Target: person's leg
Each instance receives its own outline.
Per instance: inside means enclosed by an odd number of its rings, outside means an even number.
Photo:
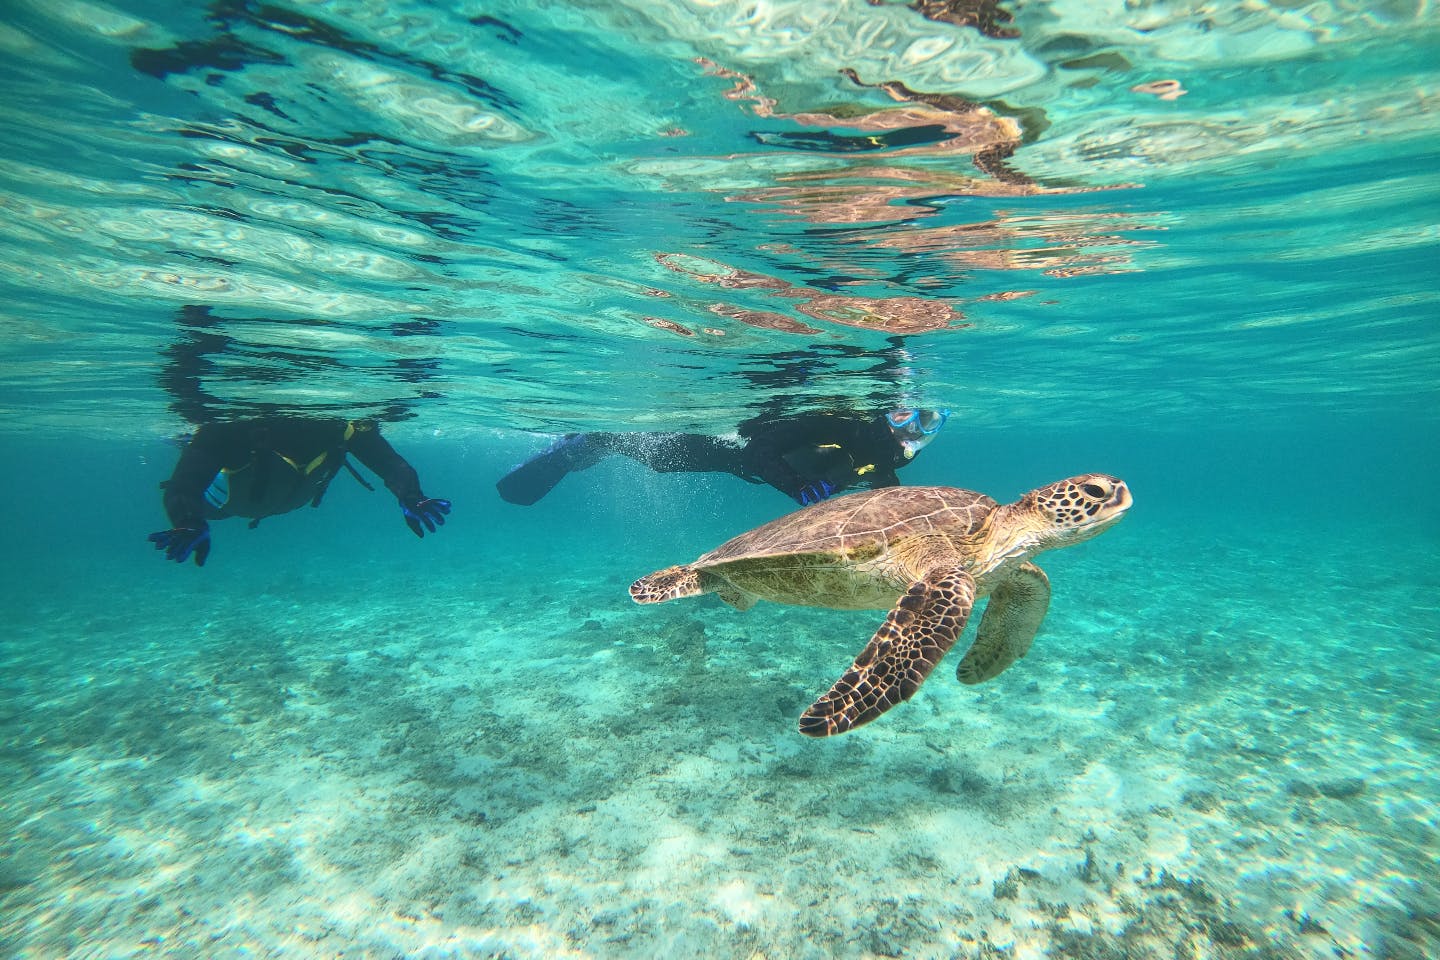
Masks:
[[[605,451],[616,453],[641,463],[657,472],[722,472],[742,475],[742,447],[725,439],[707,435],[679,433],[637,433],[633,434],[604,434],[601,443]]]

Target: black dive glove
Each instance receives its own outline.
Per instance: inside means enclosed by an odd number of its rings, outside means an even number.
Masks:
[[[197,526],[179,527],[150,534],[147,539],[152,542],[157,550],[163,550],[167,559],[182,563],[193,554],[195,565],[204,566],[210,550],[210,534],[207,522],[200,520]]]
[[[423,538],[426,531],[435,532],[437,526],[444,526],[445,517],[451,511],[451,502],[447,499],[425,498],[408,502],[400,502],[405,521],[415,535]]]

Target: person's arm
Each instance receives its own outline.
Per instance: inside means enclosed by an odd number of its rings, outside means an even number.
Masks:
[[[903,450],[882,418],[878,417],[867,421],[854,423],[849,443],[858,469],[864,471],[856,477],[856,482],[864,483],[873,488],[896,486],[901,483],[895,470],[909,462],[903,457]]]
[[[897,474],[893,467],[884,467],[877,465],[874,470],[861,477],[862,482],[867,482],[871,488],[898,486],[900,482]]]
[[[785,457],[799,443],[803,442],[805,431],[797,429],[795,420],[783,420],[750,424],[744,434],[747,441],[741,454],[742,471],[797,501],[807,480]]]
[[[347,450],[369,469],[381,478],[385,485],[402,504],[425,499],[417,472],[382,436],[373,423],[358,421],[354,424],[355,431],[347,445]]]
[[[852,444],[853,428],[846,418],[822,414],[796,416],[771,423],[755,431],[746,452],[750,468],[765,482],[803,505],[821,501],[857,482]]]
[[[363,464],[378,475],[399,501],[405,521],[417,537],[423,537],[426,531],[434,532],[438,526],[443,526],[451,508],[450,500],[426,497],[422,491],[417,472],[380,434],[378,428],[369,421],[356,421],[347,448]]]
[[[761,455],[757,456],[753,463],[753,471],[763,482],[789,497],[798,501],[802,501],[802,491],[808,480],[781,458],[762,451]]]
[[[163,506],[173,528],[197,528],[205,526],[206,503],[203,496],[216,476],[226,464],[234,466],[233,433],[222,425],[208,425],[200,427],[183,449],[170,479],[163,483]]]
[[[215,424],[200,427],[183,450],[170,479],[163,483],[162,502],[172,529],[151,533],[147,539],[170,560],[181,563],[193,556],[196,566],[203,566],[210,551],[210,532],[205,516],[208,507],[203,495],[222,468],[240,466],[247,461],[250,454],[247,431],[242,426]]]

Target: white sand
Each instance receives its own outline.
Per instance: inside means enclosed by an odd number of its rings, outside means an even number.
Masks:
[[[846,737],[815,743],[794,731],[797,713],[847,665],[881,615],[761,606],[743,615],[707,598],[653,609],[631,606],[623,588],[638,569],[500,570],[497,583],[471,587],[472,570],[415,594],[366,587],[405,575],[329,576],[249,595],[211,585],[189,599],[197,630],[140,620],[106,597],[35,599],[5,649],[0,954],[25,957],[1054,957],[1423,957],[1440,955],[1436,822],[1440,807],[1434,677],[1440,674],[1434,565],[1423,539],[1316,552],[1302,533],[1200,540],[1136,523],[1086,547],[1042,559],[1056,587],[1050,615],[1030,656],[987,686],[956,685],[951,657],[912,701]]]

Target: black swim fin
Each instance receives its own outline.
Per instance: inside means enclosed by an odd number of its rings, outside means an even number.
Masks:
[[[588,442],[585,434],[569,434],[550,447],[516,467],[498,481],[496,487],[503,500],[518,505],[532,505],[549,493],[570,471],[587,468],[597,462],[603,454]]]

